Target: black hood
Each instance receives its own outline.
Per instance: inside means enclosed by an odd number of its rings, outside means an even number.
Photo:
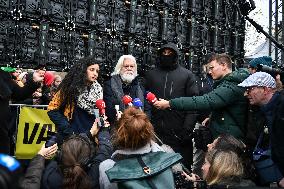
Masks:
[[[178,48],[177,48],[176,44],[172,43],[168,43],[166,44],[161,46],[161,47],[158,52],[158,59],[159,57],[157,64],[157,66],[163,69],[170,70],[176,69],[178,65],[178,58],[180,53]],[[161,52],[165,49],[172,49],[175,53],[175,57],[173,58],[174,63],[172,64],[170,64],[166,65],[161,63],[162,56],[166,56],[161,54],[163,53]]]
[[[168,48],[174,50],[176,53],[178,57],[180,53],[178,48],[177,48],[176,44],[172,43],[168,43],[163,45],[162,45],[158,52],[159,57],[160,56],[163,49]]]

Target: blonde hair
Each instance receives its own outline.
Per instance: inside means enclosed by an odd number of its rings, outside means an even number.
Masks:
[[[123,63],[125,59],[129,59],[133,61],[135,65],[134,76],[137,76],[137,65],[135,57],[131,55],[122,55],[119,59],[112,74],[111,73],[112,77],[114,75],[120,74],[120,71],[123,66]]]
[[[206,176],[205,180],[206,180],[208,185],[218,184],[225,180],[232,178],[237,177],[241,178],[244,172],[242,162],[241,160],[235,152],[231,151],[212,150],[207,153],[205,158],[208,162],[210,165],[210,167]]]

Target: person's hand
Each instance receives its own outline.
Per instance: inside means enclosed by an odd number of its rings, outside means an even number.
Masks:
[[[107,117],[108,118],[105,114],[103,118],[104,120],[104,127],[109,127],[110,125],[111,124],[107,121]]]
[[[163,99],[159,99],[159,100],[152,104],[158,109],[163,109],[170,108],[170,106],[169,101]]]
[[[123,113],[121,111],[117,111],[117,114],[116,115],[118,121],[121,117]]]
[[[41,148],[38,153],[38,154],[42,156],[46,159],[50,159],[54,157],[55,154],[58,149],[58,148],[57,144],[55,144],[47,148],[45,148],[45,144],[43,144]]]
[[[38,98],[42,96],[42,93],[40,92],[36,92],[38,91],[34,92],[32,96]]]
[[[93,136],[97,135],[97,134],[99,131],[100,127],[98,126],[98,122],[101,120],[98,120],[102,118],[96,118],[95,122],[93,124],[91,129],[90,130],[91,135]],[[110,124],[107,120],[107,116],[104,116],[103,121],[104,119],[104,126],[102,127],[109,127],[110,125]]]
[[[93,136],[97,135],[97,134],[99,130],[98,121],[100,120],[97,118],[93,124],[90,130],[91,135]]]
[[[206,128],[210,119],[209,117],[208,117],[204,119],[201,124],[203,125],[201,126],[206,126]]]
[[[43,82],[44,78],[44,74],[41,73],[37,71],[36,70],[33,74],[33,81],[36,82]]]
[[[185,180],[189,181],[194,182],[201,179],[200,178],[198,175],[192,173],[189,175],[183,171],[182,174],[185,178]]]
[[[279,186],[282,187],[284,187],[284,176],[279,182]]]

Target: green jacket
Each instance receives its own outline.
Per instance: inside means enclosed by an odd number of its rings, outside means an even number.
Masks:
[[[230,134],[239,139],[244,139],[246,131],[247,113],[247,107],[248,105],[247,100],[244,96],[245,89],[237,86],[241,82],[249,76],[249,72],[245,69],[241,69],[233,72],[220,79],[215,81],[214,86],[214,90],[202,96],[187,97],[183,97],[170,100],[170,106],[172,109],[185,110],[200,110],[198,111],[207,110],[211,110],[210,127],[214,138],[218,137],[221,133],[226,133]]]

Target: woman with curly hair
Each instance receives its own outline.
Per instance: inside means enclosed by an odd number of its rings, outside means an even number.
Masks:
[[[99,71],[99,64],[95,61],[93,57],[89,57],[78,60],[78,62],[73,65],[63,80],[58,89],[58,92],[54,96],[48,107],[48,114],[50,118],[55,124],[58,132],[59,142],[63,139],[74,133],[82,133],[88,131],[92,126],[95,120],[95,116],[93,114],[95,108],[95,104],[96,100],[103,98],[103,93],[101,85],[97,82]]]

